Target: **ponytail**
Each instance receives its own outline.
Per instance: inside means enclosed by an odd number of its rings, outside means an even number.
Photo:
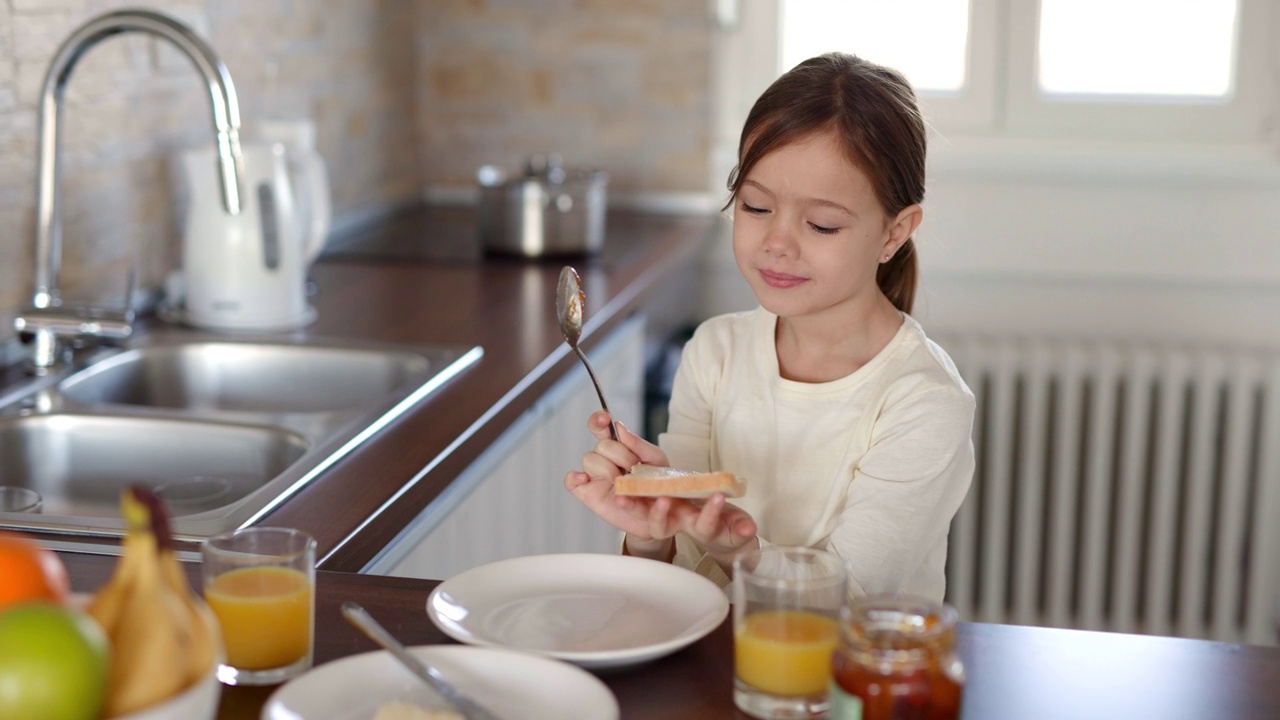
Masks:
[[[878,286],[899,311],[910,314],[912,310],[919,275],[918,262],[914,248],[914,240],[909,238],[888,261],[879,266],[876,277]]]

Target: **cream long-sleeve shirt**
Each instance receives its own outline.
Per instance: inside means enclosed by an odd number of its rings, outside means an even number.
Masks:
[[[876,357],[847,377],[826,383],[802,383],[781,378],[775,348],[776,315],[761,309],[719,316],[702,323],[685,347],[673,386],[668,429],[658,440],[673,467],[690,470],[727,470],[747,479],[746,495],[731,501],[754,517],[761,543],[811,546],[831,550],[845,560],[852,595],[901,592],[942,601],[948,528],[971,483],[975,462],[971,435],[976,401],[946,353],[926,336],[918,322],[904,313],[901,329]],[[719,568],[686,536],[679,536],[676,563],[715,577]]]

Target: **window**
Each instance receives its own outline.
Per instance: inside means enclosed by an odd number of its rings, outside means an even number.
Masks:
[[[876,2],[865,0],[783,0],[779,22],[780,50],[780,72],[816,54],[833,49],[847,50],[898,69],[908,76],[917,89],[941,95],[954,95],[963,90],[966,82],[966,44],[969,27],[968,0],[899,0],[895,2]],[[928,23],[915,22],[922,17],[931,18]]]
[[[1167,0],[1042,0],[1038,26],[1038,90],[1046,97],[1064,99],[1075,97],[1120,101],[1149,101],[1163,98],[1166,102],[1227,101],[1232,91],[1238,3],[1233,0],[1202,0],[1182,3],[1175,12],[1163,12]]]
[[[1000,0],[777,0],[779,73],[806,57],[830,50],[845,50],[902,70],[918,90],[921,103],[932,124],[945,134],[1084,140],[1165,141],[1179,143],[1258,144],[1267,141],[1279,81],[1267,49],[1277,37],[1278,13],[1267,0]]]

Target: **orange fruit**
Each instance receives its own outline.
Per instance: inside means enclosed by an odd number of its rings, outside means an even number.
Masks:
[[[66,568],[56,553],[42,546],[27,536],[17,533],[0,531],[0,609],[21,602],[33,600],[43,600],[63,603],[69,592],[69,580]]]

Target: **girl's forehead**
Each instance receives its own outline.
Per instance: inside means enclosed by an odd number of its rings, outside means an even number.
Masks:
[[[854,171],[860,174],[865,174],[862,168],[852,160],[847,147],[838,133],[831,128],[811,132],[788,139],[771,148],[758,158],[752,170],[756,170],[760,165],[786,158],[807,157],[811,161],[820,161],[827,165],[833,165]]]
[[[770,176],[781,174],[828,182],[839,180],[861,186],[870,186],[870,181],[863,169],[849,159],[837,138],[828,136],[810,135],[773,148],[768,154],[761,156],[745,176],[747,180],[764,181]]]

